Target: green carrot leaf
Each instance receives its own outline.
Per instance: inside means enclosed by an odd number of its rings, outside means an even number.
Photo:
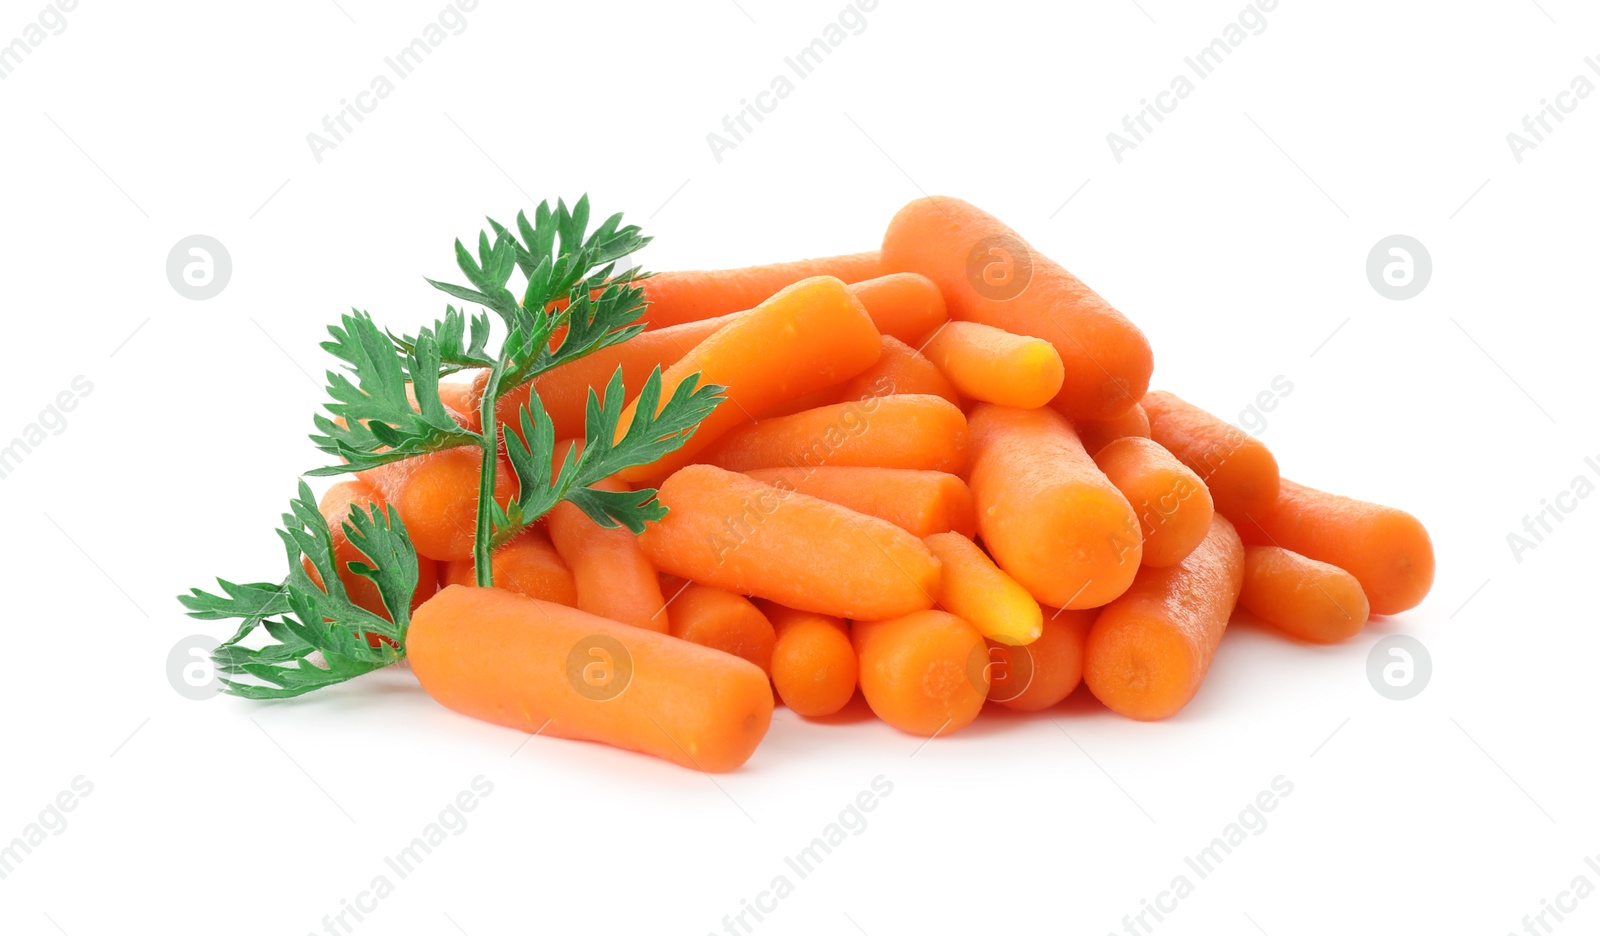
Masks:
[[[614,278],[624,284],[639,277],[633,269],[622,271],[624,278],[613,267],[614,262],[643,248],[652,238],[642,236],[637,226],[622,226],[620,213],[612,216],[591,233],[586,232],[590,216],[589,200],[585,194],[571,210],[560,199],[553,211],[546,201],[537,206],[532,223],[524,212],[519,212],[515,232],[491,218],[487,220],[497,239],[496,244],[510,243],[516,265],[528,281],[521,307],[532,312],[546,309],[550,303],[570,298],[578,286],[586,293]]]
[[[619,491],[602,490],[593,486],[624,468],[650,463],[682,446],[701,422],[723,399],[724,388],[716,385],[697,386],[699,374],[692,375],[677,388],[664,406],[660,405],[662,372],[657,367],[641,392],[631,425],[619,439],[618,432],[626,392],[619,366],[600,397],[590,390],[586,415],[586,436],[582,452],[570,448],[559,470],[553,468],[554,429],[535,391],[520,412],[521,436],[505,431],[506,451],[519,480],[519,496],[496,515],[496,544],[503,542],[565,500],[572,502],[603,528],[625,527],[635,534],[642,532],[647,522],[661,520],[666,511],[655,498],[655,490]]]
[[[492,246],[486,234],[480,233],[477,258],[458,240],[454,243],[458,267],[474,288],[470,289],[429,279],[431,285],[456,297],[481,304],[500,314],[509,327],[515,323],[521,311],[515,296],[506,286],[516,265],[516,250],[514,240],[509,235],[498,237]]]
[[[419,578],[417,557],[397,512],[374,505],[353,507],[342,531],[366,561],[350,562],[350,570],[373,581],[381,596],[388,618],[353,604],[339,576],[333,537],[308,486],[302,481],[279,530],[290,568],[281,586],[257,584],[238,586],[219,579],[222,596],[195,589],[179,599],[193,617],[205,620],[240,618],[240,629],[214,651],[213,658],[226,692],[252,699],[291,698],[389,665],[404,657],[404,636],[410,620],[410,602]],[[271,640],[262,647],[246,647],[242,640],[261,627]],[[305,566],[307,560],[316,573],[315,579]]]
[[[180,601],[188,610],[189,616],[202,620],[222,620],[260,618],[283,613],[288,606],[283,583],[259,583],[237,584],[219,578],[218,582],[223,594],[217,595],[195,589],[189,594],[178,597]]]
[[[622,438],[615,441],[622,408],[622,389],[620,367],[608,387],[604,403],[590,390],[586,415],[586,443],[580,468],[586,475],[596,478],[608,476],[626,468],[650,463],[679,448],[693,435],[702,420],[724,401],[726,388],[715,384],[698,386],[699,374],[690,375],[677,386],[663,406],[660,401],[662,386],[661,368],[657,367],[647,380],[638,397],[632,420]]]
[[[329,328],[332,339],[321,346],[343,362],[346,373],[329,370],[327,415],[317,415],[314,421],[319,433],[310,437],[317,448],[341,462],[309,472],[315,476],[353,472],[448,448],[478,443],[479,435],[461,427],[444,407],[437,388],[443,369],[439,345],[431,329],[422,329],[406,349],[397,349],[394,341],[364,311],[343,316],[340,325]],[[459,351],[457,336],[451,335],[452,351]]]
[[[635,491],[606,491],[584,486],[574,486],[567,491],[566,499],[584,511],[588,517],[603,528],[625,527],[636,535],[644,531],[646,523],[659,521],[666,516],[667,510],[656,498],[657,491],[653,488],[646,488]]]
[[[495,361],[489,350],[490,324],[487,314],[468,315],[452,305],[447,305],[445,317],[435,321],[431,328],[440,361],[440,376],[470,368],[491,367]],[[415,354],[420,338],[408,335],[396,335],[391,331],[388,335],[397,348],[408,355]]]

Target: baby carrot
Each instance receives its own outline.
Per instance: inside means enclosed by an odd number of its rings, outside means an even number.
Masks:
[[[930,607],[939,582],[939,562],[919,539],[892,524],[807,495],[786,492],[743,475],[707,465],[691,465],[673,474],[659,488],[658,499],[669,511],[663,520],[648,525],[639,542],[658,570],[746,595],[766,598],[797,609],[852,618],[887,618]]]
[[[1283,480],[1274,506],[1239,521],[1240,534],[1249,545],[1276,545],[1349,571],[1358,581],[1370,605],[1371,613],[1385,615],[1400,613],[1419,604],[1431,588],[1436,567],[1429,533],[1414,516],[1399,510],[1328,493]]]
[[[834,277],[848,284],[880,276],[878,251],[868,252],[741,268],[709,271],[678,271],[658,273],[641,282],[647,304],[642,320],[650,330],[752,309],[784,289],[802,280],[815,277]]]
[[[1148,566],[1165,566],[1177,563],[1200,543],[1208,533],[1214,509],[1210,494],[1196,475],[1159,444],[1145,438],[1125,437],[1107,444],[1094,457],[1094,461],[1131,504],[1139,518],[1143,543],[1141,562]]]
[[[475,390],[473,383],[457,380],[442,380],[437,385],[439,398],[445,409],[455,422],[476,432],[482,427],[476,408],[477,403],[482,394]],[[413,410],[420,411],[413,385],[407,381],[405,388],[407,398]],[[340,426],[344,425],[344,421],[342,417],[335,420]]]
[[[801,611],[759,599],[756,604],[771,622],[777,634],[771,658],[771,676],[779,697],[790,709],[803,716],[817,717],[835,714],[848,703],[856,690],[858,665],[846,622],[837,617]]]
[[[931,362],[893,333],[916,336],[917,341],[945,321],[943,299],[930,281],[915,274],[896,274],[847,286],[882,332],[882,351],[876,364],[846,382],[786,401],[755,415],[785,415],[818,406],[892,393],[931,393],[960,404],[955,388]],[[740,312],[654,330],[572,362],[541,376],[532,384],[551,416],[557,438],[581,436],[589,386],[603,387],[618,366],[622,366],[629,401],[637,394],[655,366],[669,367],[711,334],[744,313]],[[520,433],[517,409],[529,402],[529,384],[505,394],[498,408],[500,421]],[[487,375],[480,375],[473,385],[478,395],[465,402],[475,408]]]
[[[478,410],[478,403],[481,398],[481,391],[473,383],[458,380],[442,381],[438,384],[439,397],[447,412],[460,424],[474,431],[481,431],[481,415]]]
[[[1342,569],[1275,546],[1246,546],[1244,576],[1239,603],[1268,623],[1293,637],[1316,643],[1335,643],[1357,634],[1366,622],[1369,612],[1368,602],[1356,578]]]
[[[885,334],[882,338],[882,352],[877,362],[866,370],[830,391],[830,398],[817,401],[816,405],[855,401],[898,394],[926,394],[938,396],[959,407],[961,399],[956,387],[927,357],[895,337]]]
[[[624,528],[605,529],[597,525],[576,505],[563,501],[547,515],[546,522],[554,547],[572,570],[576,592],[576,607],[596,615],[647,629],[665,632],[669,630],[669,618],[663,611],[664,599],[657,574],[634,535]],[[608,479],[591,486],[601,490],[622,490],[623,486]]]
[[[893,337],[911,346],[916,346],[947,320],[945,301],[937,285],[927,278],[914,273],[896,273],[853,283],[849,286],[882,334]]]
[[[649,306],[642,321],[649,331],[742,312],[752,308],[784,288],[805,278],[830,275],[846,283],[881,331],[915,345],[947,319],[943,295],[931,280],[911,272],[878,276],[878,251],[865,253],[736,270],[657,273],[642,283]]]
[[[839,383],[870,367],[880,357],[881,345],[878,332],[858,302],[837,278],[817,277],[791,285],[712,334],[662,374],[662,406],[682,381],[699,372],[700,383],[726,386],[726,397],[699,425],[698,429],[680,448],[649,464],[623,470],[618,477],[628,483],[653,482],[696,460],[696,455],[731,429],[783,401]],[[628,430],[638,401],[625,408],[618,427],[619,437]]]
[[[351,479],[333,484],[320,500],[319,508],[330,531],[339,579],[352,603],[385,618],[392,619],[373,580],[349,570],[351,561],[370,566],[373,562],[351,543],[343,528],[352,508],[366,510],[370,504],[381,506],[385,503],[380,492],[360,479]],[[418,555],[418,582],[411,604],[412,611],[437,590],[437,566],[434,560]],[[324,588],[320,573],[310,559],[302,559],[305,569],[319,588]],[[369,635],[369,639],[376,639],[376,635]]]
[[[775,636],[774,627],[757,607],[747,598],[723,589],[691,582],[669,581],[663,590],[674,595],[666,611],[673,637],[716,649],[748,660],[770,675]]]
[[[1070,611],[1041,606],[1043,629],[1038,639],[1024,646],[1010,646],[991,640],[987,642],[991,679],[989,700],[1018,711],[1039,711],[1052,707],[1070,695],[1081,682],[1084,644],[1089,630],[1099,612],[1095,609]]]
[[[989,678],[982,635],[970,623],[944,611],[926,610],[882,621],[854,621],[851,635],[858,655],[860,688],[873,712],[883,721],[907,733],[921,736],[946,735],[968,725],[980,711],[988,690]]]
[[[495,586],[530,597],[570,606],[576,605],[578,595],[573,574],[557,552],[544,529],[537,526],[528,528],[493,551],[491,567]],[[443,562],[439,585],[475,585],[474,561],[469,559]]]
[[[448,708],[484,720],[541,735],[600,742],[660,757],[684,766],[711,772],[729,772],[746,761],[770,725],[773,699],[767,676],[750,662],[673,637],[603,619],[579,610],[497,589],[450,586],[418,608],[406,636],[411,668],[426,692]]]
[[[1096,697],[1115,712],[1139,720],[1158,720],[1175,714],[1195,695],[1208,670],[1239,595],[1243,577],[1244,549],[1232,524],[1218,513],[1205,540],[1178,565],[1142,568],[1128,591],[1102,609],[1089,633],[1084,652],[1084,679]]]
[[[953,530],[969,539],[976,534],[976,520],[971,492],[959,477],[945,472],[910,469],[863,467],[796,467],[788,468],[753,469],[742,473],[783,490],[791,490],[838,504],[860,513],[884,519],[921,538]]]
[[[972,454],[968,482],[974,494],[980,536],[999,567],[1025,587],[1040,603],[1073,609],[1099,607],[1124,592],[1138,570],[1141,552],[1137,518],[1130,504],[1087,455],[1067,419],[1051,409],[1021,410],[979,403],[970,419]]]
[[[1150,438],[1151,425],[1149,418],[1141,404],[1135,404],[1125,414],[1105,420],[1090,420],[1086,419],[1072,420],[1074,426],[1086,451],[1093,455],[1110,442],[1125,437]]]
[[[941,397],[958,408],[962,406],[962,399],[954,386],[934,364],[914,349],[890,335],[882,335],[882,351],[876,363],[856,376],[838,385],[788,401],[758,415],[762,418],[785,416],[828,405],[861,401],[892,395],[927,394]]]
[[[1068,271],[1035,251],[1002,222],[962,200],[933,196],[911,202],[893,218],[883,239],[882,262],[885,272],[910,271],[926,275],[940,287],[953,320],[975,322],[1050,341],[1065,365],[1060,404],[1070,417],[1104,419],[1121,414],[1145,393],[1154,363],[1149,344],[1138,328]]]
[[[1064,378],[1063,361],[1049,341],[1012,333],[976,322],[949,322],[937,331],[921,350],[950,380],[962,394],[973,399],[1024,409],[1045,406],[1061,391]]]
[[[1040,607],[1027,590],[998,568],[971,539],[958,533],[948,532],[925,537],[924,541],[941,563],[941,584],[937,598],[940,606],[969,622],[986,638],[1010,645],[1030,644],[1040,637],[1043,625]]]
[[[377,489],[400,513],[417,553],[443,562],[472,559],[482,450],[469,445],[421,455],[359,472],[357,476]],[[517,478],[503,458],[496,467],[496,499],[503,507],[516,493]]]
[[[545,410],[550,416],[557,439],[583,437],[585,429],[587,399],[591,388],[600,394],[620,366],[627,400],[631,400],[640,392],[655,367],[669,368],[707,337],[733,320],[733,316],[722,316],[647,332],[554,368],[530,382],[505,393],[497,404],[497,418],[502,424],[521,436],[520,409],[530,403],[532,391],[536,391]],[[473,391],[468,403],[476,416],[488,375],[481,371],[472,384]]]
[[[796,466],[879,467],[959,472],[965,464],[967,437],[966,419],[958,408],[934,395],[896,395],[824,406],[787,416],[768,418],[729,432],[704,452],[701,461],[734,470]]]
[[[1150,438],[1164,447],[1199,476],[1209,490],[1216,509],[1240,525],[1248,515],[1259,515],[1271,507],[1278,495],[1279,471],[1276,459],[1261,441],[1203,410],[1169,393],[1153,390],[1140,402],[1150,420]]]

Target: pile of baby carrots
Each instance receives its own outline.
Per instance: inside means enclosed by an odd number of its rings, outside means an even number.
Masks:
[[[675,451],[609,478],[606,490],[656,489],[667,514],[639,535],[604,527],[567,502],[493,553],[493,588],[474,588],[473,548],[481,458],[470,446],[379,466],[331,488],[320,503],[344,563],[360,560],[343,527],[352,505],[390,504],[403,519],[422,568],[405,650],[421,686],[451,709],[525,731],[604,742],[713,772],[742,765],[768,730],[776,698],[803,717],[830,716],[860,692],[878,718],[916,736],[948,735],[973,722],[987,702],[1026,712],[1054,707],[1082,684],[1110,710],[1143,721],[1173,716],[1198,692],[1237,605],[1299,642],[1332,643],[1358,634],[1371,614],[1392,615],[1418,605],[1433,583],[1430,537],[1414,516],[1281,479],[1277,460],[1261,441],[1171,392],[1149,391],[1153,354],[1141,330],[1087,286],[984,211],[954,198],[917,199],[892,218],[879,251],[737,270],[659,273],[644,281],[643,333],[548,372],[499,400],[503,431],[521,434],[520,407],[542,404],[558,438],[582,445],[589,396],[619,372],[630,401],[617,432],[632,422],[641,389],[659,367],[663,400],[688,379],[721,386],[726,397]],[[440,387],[456,420],[481,432],[483,375]],[[382,607],[370,581],[353,572],[345,584],[353,600]],[[512,492],[516,480],[506,466],[496,492]]]

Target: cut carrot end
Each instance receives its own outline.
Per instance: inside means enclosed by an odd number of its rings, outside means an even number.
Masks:
[[[1134,613],[1097,623],[1087,638],[1083,679],[1098,700],[1117,713],[1138,720],[1160,720],[1175,714],[1192,698],[1196,687],[1193,674],[1198,664],[1192,646],[1164,620]]]

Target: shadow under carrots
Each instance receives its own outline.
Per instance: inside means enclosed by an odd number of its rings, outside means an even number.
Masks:
[[[837,712],[827,716],[799,716],[806,722],[825,725],[846,725],[874,721],[876,717],[868,705],[861,690],[857,688],[848,703]]]

